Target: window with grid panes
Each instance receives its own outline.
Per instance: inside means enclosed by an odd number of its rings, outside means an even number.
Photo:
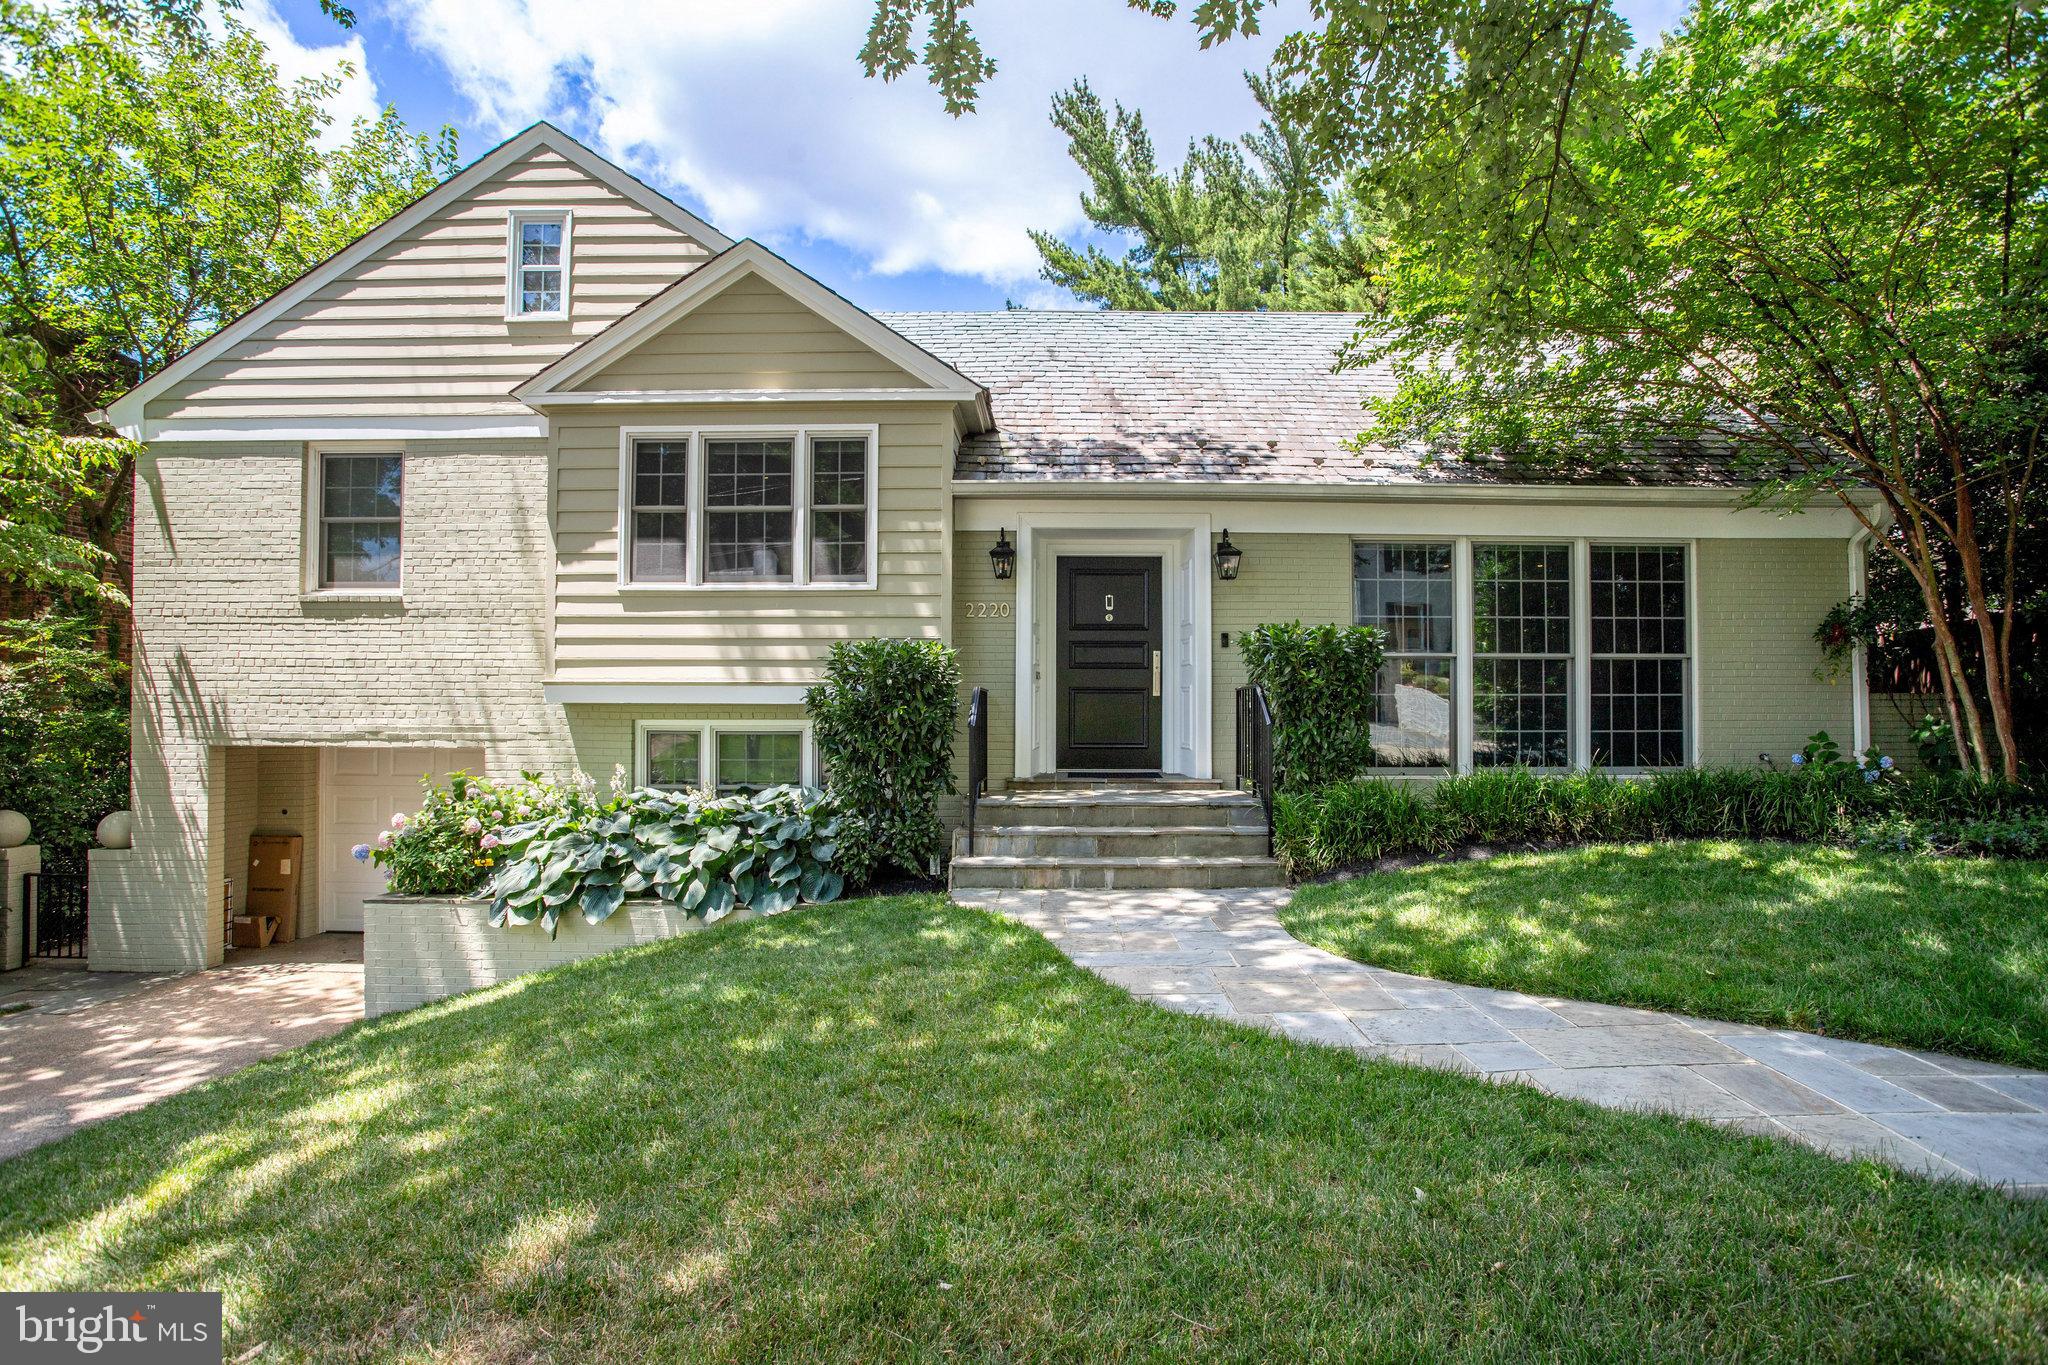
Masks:
[[[1689,650],[1685,548],[1681,545],[1596,545],[1590,546],[1592,759],[1596,765],[1620,768],[1680,767],[1686,762]]]
[[[1452,763],[1455,719],[1454,598],[1453,546],[1446,543],[1360,542],[1353,549],[1354,623],[1379,627],[1385,634],[1385,658],[1380,670],[1371,729],[1373,763],[1381,767],[1442,768]]]
[[[1474,635],[1473,760],[1476,766],[1518,765],[1561,768],[1571,762],[1571,547],[1567,544],[1474,544]]]

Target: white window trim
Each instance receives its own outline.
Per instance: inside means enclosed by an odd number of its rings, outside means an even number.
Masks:
[[[1571,546],[1571,715],[1569,741],[1572,769],[1590,770],[1592,750],[1591,552],[1595,545],[1677,546],[1685,551],[1687,617],[1687,713],[1683,747],[1688,765],[1699,765],[1703,751],[1701,726],[1702,676],[1698,540],[1651,536],[1460,535],[1456,536],[1356,534],[1352,545],[1376,543],[1452,544],[1454,573],[1454,663],[1453,766],[1446,769],[1374,768],[1373,775],[1389,778],[1442,776],[1447,770],[1461,775],[1475,772],[1473,748],[1476,719],[1473,706],[1476,651],[1474,551],[1476,544],[1544,544]],[[1603,770],[1626,776],[1673,769],[1613,768]]]
[[[697,733],[699,737],[699,770],[696,790],[709,795],[718,791],[716,741],[719,733],[799,733],[802,737],[800,756],[800,782],[808,786],[817,786],[818,762],[811,724],[808,719],[778,718],[774,719],[674,720],[636,720],[634,728],[634,778],[636,786],[648,786],[647,737],[650,733]]]
[[[566,321],[570,317],[573,249],[573,211],[566,208],[513,208],[507,214],[507,258],[505,316],[508,322]],[[520,239],[522,226],[530,222],[558,222],[562,229],[561,266],[561,310],[546,312],[524,312],[520,310]]]
[[[308,444],[303,471],[305,489],[301,594],[305,597],[329,601],[402,599],[404,589],[408,535],[406,514],[407,451],[390,443],[349,443]],[[324,459],[329,456],[369,455],[395,456],[400,459],[400,553],[398,582],[388,585],[360,584],[326,584],[323,548]]]
[[[1450,768],[1468,761],[1471,748],[1467,708],[1459,705],[1456,699],[1469,693],[1468,684],[1460,679],[1461,667],[1470,668],[1470,653],[1461,654],[1461,624],[1458,603],[1469,598],[1470,580],[1469,545],[1450,537],[1404,536],[1360,536],[1352,538],[1351,580],[1353,624],[1357,623],[1356,588],[1357,583],[1356,550],[1364,545],[1444,546],[1451,550],[1453,597],[1453,648],[1446,655],[1424,651],[1386,651],[1386,658],[1449,658],[1452,663],[1453,703],[1451,709]],[[1393,778],[1442,776],[1448,769],[1442,766],[1376,765],[1368,769],[1371,776]],[[1462,633],[1469,635],[1473,626],[1468,612],[1462,616]]]
[[[621,593],[660,594],[711,592],[839,592],[876,590],[879,580],[879,424],[792,424],[620,427],[618,468],[618,525],[617,581]],[[788,581],[705,581],[705,442],[717,439],[758,440],[786,438],[793,442],[792,477],[792,578]],[[810,513],[811,495],[811,440],[856,436],[865,440],[867,571],[866,579],[811,581]],[[635,580],[632,573],[634,447],[637,441],[682,441],[688,443],[686,575],[682,580]]]

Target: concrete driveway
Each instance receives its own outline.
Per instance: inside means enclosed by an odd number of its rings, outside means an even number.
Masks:
[[[40,966],[0,976],[0,1022],[0,1158],[10,1157],[68,1134],[81,1126],[129,1111],[333,1032],[362,1017],[361,937],[353,934],[321,934],[264,950],[236,950],[222,968],[178,976],[95,973]]]

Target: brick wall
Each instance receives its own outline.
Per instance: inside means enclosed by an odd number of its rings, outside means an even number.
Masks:
[[[494,927],[488,921],[488,905],[480,901],[394,898],[367,902],[365,922],[365,1015],[372,1018],[594,955],[706,929],[705,923],[654,901],[631,901],[598,925],[587,925],[578,914],[565,917],[553,939],[538,925]],[[720,924],[752,918],[752,912],[739,911]]]
[[[563,711],[543,701],[552,564],[545,441],[419,441],[405,446],[404,593],[395,601],[336,601],[304,593],[306,450],[300,443],[168,444],[147,451],[137,470],[133,807],[137,845],[125,861],[94,860],[93,964],[100,968],[152,970],[201,967],[220,958],[219,896],[222,880],[246,876],[247,836],[259,825],[307,835],[313,865],[314,756],[263,758],[247,747],[346,744],[475,744],[493,775],[572,767],[575,753]]]
[[[1816,731],[1825,729],[1846,748],[1852,737],[1852,685],[1846,676],[1832,685],[1814,676],[1822,658],[1811,634],[1828,609],[1848,594],[1848,546],[1841,540],[1728,540],[1699,541],[1698,582],[1702,762],[1711,765],[1751,766],[1766,751],[1782,764]]]
[[[1233,533],[1231,539],[1244,553],[1240,575],[1234,582],[1212,580],[1212,759],[1215,776],[1228,785],[1236,783],[1235,692],[1247,679],[1239,638],[1243,631],[1265,623],[1299,621],[1305,624],[1349,624],[1353,620],[1350,536]],[[1220,642],[1226,632],[1231,640],[1227,650]]]

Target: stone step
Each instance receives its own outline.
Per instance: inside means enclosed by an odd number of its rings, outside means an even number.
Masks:
[[[1015,791],[983,798],[979,805],[978,827],[1048,826],[1168,826],[1250,827],[1264,829],[1263,811],[1255,798],[1246,793],[1223,789],[1118,787],[1081,790]]]
[[[980,855],[953,859],[950,885],[955,889],[1060,889],[1085,890],[1144,889],[1243,889],[1281,886],[1284,879],[1278,862],[1264,857],[1215,857],[1199,858],[1145,857],[1029,857]]]
[[[973,853],[983,855],[1057,858],[1074,857],[1201,858],[1223,856],[1264,857],[1267,851],[1264,827],[1187,824],[1132,826],[1108,825],[1028,825],[984,826],[978,830]],[[955,829],[952,853],[956,858],[968,855],[966,830]]]
[[[1144,791],[1223,790],[1222,782],[1216,780],[1175,777],[1135,777],[1095,778],[1067,776],[1049,776],[1011,780],[1009,790],[1015,792],[1077,791],[1092,792],[1105,790]]]

